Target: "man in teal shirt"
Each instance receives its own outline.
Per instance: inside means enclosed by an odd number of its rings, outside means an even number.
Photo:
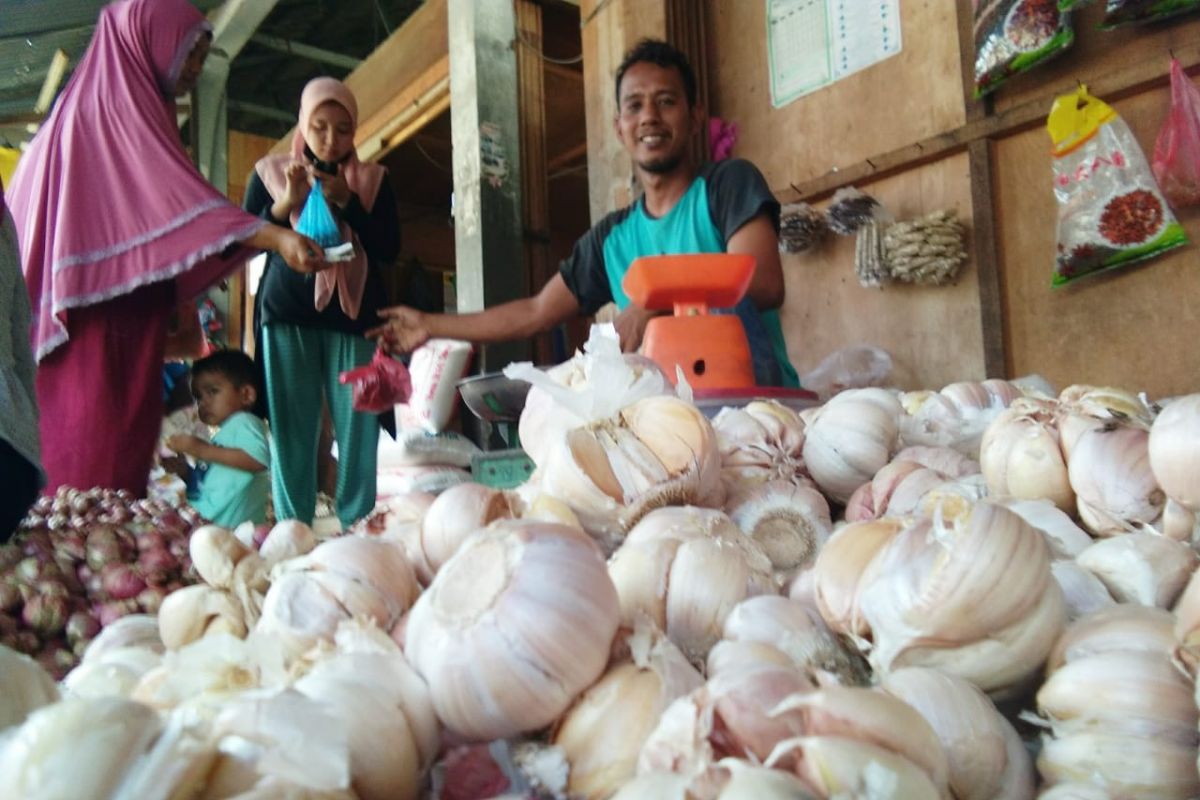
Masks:
[[[409,352],[431,337],[444,337],[485,343],[530,337],[580,313],[590,314],[611,300],[621,309],[615,324],[626,352],[638,349],[647,321],[657,313],[632,305],[620,283],[632,262],[640,256],[697,253],[743,253],[755,256],[757,266],[746,297],[735,310],[748,334],[758,385],[799,386],[795,371],[789,361],[776,310],[784,300],[784,283],[778,248],[779,207],[759,171],[748,162],[736,159],[697,167],[690,159],[689,140],[705,119],[696,102],[695,77],[684,55],[665,42],[645,40],[628,53],[615,75],[618,105],[614,128],[632,159],[644,193],[636,202],[605,217],[577,242],[571,255],[538,295],[466,315],[435,315],[400,306],[380,311],[387,322],[368,333],[396,351]]]

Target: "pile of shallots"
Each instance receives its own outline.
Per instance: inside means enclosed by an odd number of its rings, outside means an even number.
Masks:
[[[36,657],[51,674],[60,677],[75,664],[99,630],[127,614],[155,613],[167,594],[195,580],[188,551],[188,534],[198,521],[191,509],[175,509],[154,500],[132,500],[128,494],[97,489],[84,491],[62,487],[55,495],[39,498],[11,542],[0,547],[0,644]]]

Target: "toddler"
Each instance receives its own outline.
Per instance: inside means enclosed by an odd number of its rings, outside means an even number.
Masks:
[[[193,435],[182,434],[168,437],[167,446],[178,453],[209,464],[193,505],[201,515],[215,524],[230,528],[248,520],[258,524],[265,522],[269,479],[267,471],[270,455],[266,427],[262,419],[249,412],[257,400],[256,373],[253,361],[242,352],[225,349],[193,363],[191,389],[196,400],[200,421],[218,429],[210,444]]]

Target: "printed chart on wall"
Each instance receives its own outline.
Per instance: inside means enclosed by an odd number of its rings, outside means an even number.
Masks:
[[[772,105],[778,108],[896,54],[901,50],[899,0],[767,0],[767,31]]]

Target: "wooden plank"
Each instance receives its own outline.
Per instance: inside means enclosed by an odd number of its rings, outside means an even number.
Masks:
[[[524,235],[524,251],[531,291],[537,291],[549,281],[555,271],[549,252],[550,222],[547,179],[545,74],[542,56],[543,48],[542,7],[532,0],[515,0],[516,31],[523,45],[517,48],[518,102],[520,137],[521,189]],[[534,337],[534,355],[537,364],[552,363],[552,347],[549,333]]]
[[[993,195],[992,176],[992,143],[987,140],[976,140],[968,146],[972,215],[970,251],[978,276],[980,315],[985,374],[991,378],[1008,378],[1005,348],[1003,302],[995,230],[996,208]]]
[[[922,165],[966,149],[970,142],[983,139],[998,139],[1013,135],[1033,126],[1042,124],[1054,99],[1060,92],[1052,92],[993,115],[975,119],[954,129],[873,156],[841,169],[830,171],[819,177],[777,188],[776,195],[786,202],[820,199],[845,186],[868,182]],[[1169,73],[1160,53],[1136,62],[1112,66],[1089,84],[1089,91],[1111,102],[1169,83]],[[1179,47],[1174,52],[1190,76],[1200,73],[1200,41]]]
[[[696,102],[699,107],[707,109],[709,105],[709,83],[705,29],[706,25],[705,7],[694,0],[667,0],[665,14],[666,18],[667,40],[687,56],[696,78]],[[708,160],[709,150],[708,126],[704,125],[694,132],[690,146],[694,164]]]
[[[1054,290],[1050,288],[1056,245],[1056,204],[1051,188],[1051,159],[1044,130],[1030,130],[997,142],[995,162],[998,238],[1007,321],[1006,342],[1013,376],[1039,372],[1059,388],[1082,382],[1145,390],[1154,398],[1200,391],[1200,350],[1193,345],[1200,336],[1200,312],[1194,300],[1200,293],[1200,282],[1195,243],[1143,263]],[[1169,105],[1169,89],[1163,87],[1116,102],[1115,107],[1134,132],[1144,151],[1150,152]],[[1200,241],[1200,209],[1187,209],[1179,217],[1193,243]]]

